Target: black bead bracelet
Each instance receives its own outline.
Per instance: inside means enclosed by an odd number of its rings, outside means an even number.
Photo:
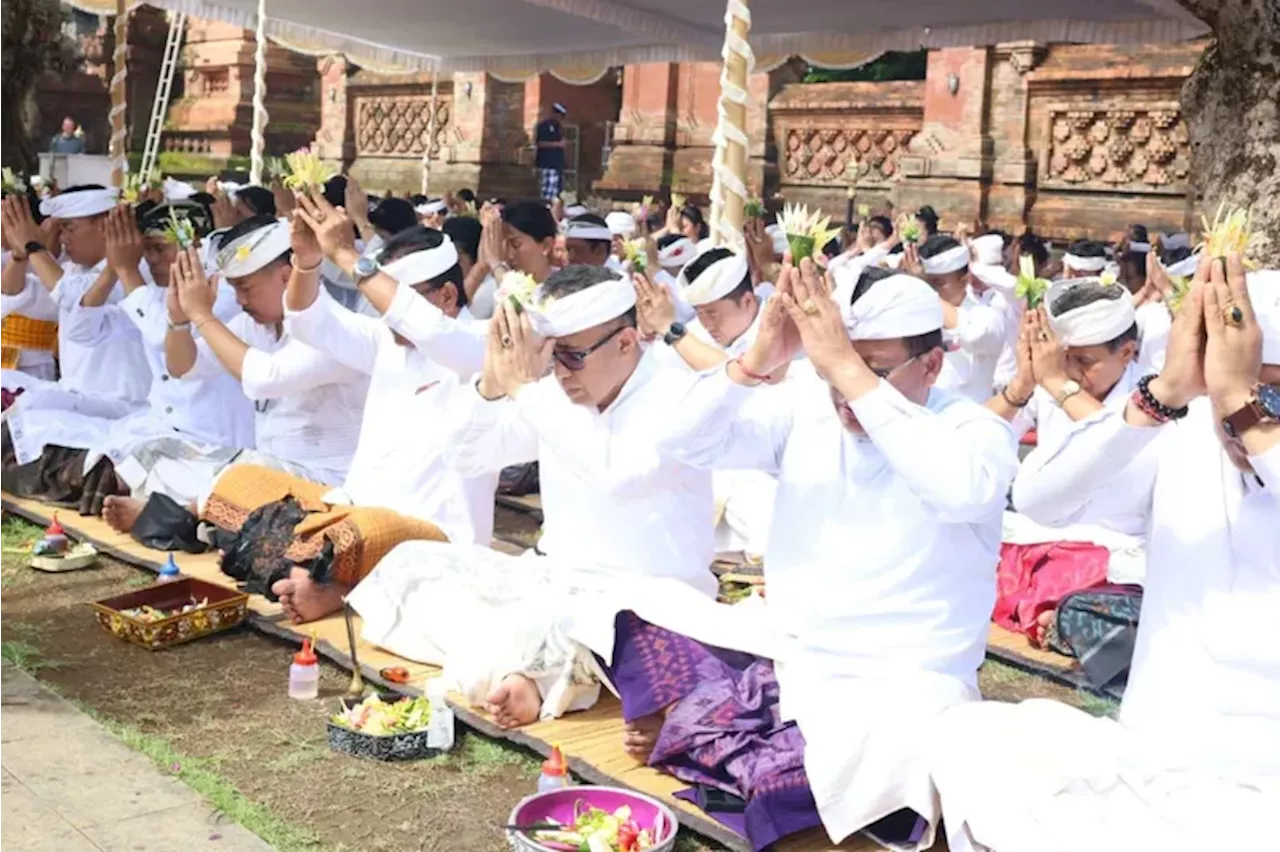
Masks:
[[[1148,407],[1165,420],[1175,420],[1183,418],[1188,414],[1189,408],[1185,405],[1179,408],[1171,408],[1156,398],[1150,391],[1149,386],[1152,380],[1156,378],[1156,374],[1150,374],[1140,379],[1137,384],[1137,390]]]

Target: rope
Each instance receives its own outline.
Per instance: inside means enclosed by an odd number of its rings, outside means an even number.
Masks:
[[[109,146],[113,185],[122,188],[129,169],[127,154],[127,131],[125,117],[127,106],[127,91],[126,86],[127,70],[128,10],[121,14],[117,14],[115,25],[115,42],[113,54],[114,72],[109,85],[111,104],[108,117],[111,130]]]
[[[747,77],[754,71],[755,61],[754,54],[748,42],[734,31],[735,19],[742,21],[749,32],[751,20],[750,11],[741,0],[728,0],[725,17],[725,40],[722,52],[721,94],[717,106],[718,119],[713,136],[715,151],[712,164],[713,180],[710,193],[711,203],[711,233],[713,244],[741,250],[744,245],[742,230],[726,216],[726,207],[729,202],[728,193],[737,196],[739,206],[746,203],[748,191],[740,175],[734,173],[727,164],[728,145],[733,144],[742,147],[744,163],[748,147],[748,137],[744,128],[730,120],[728,109],[731,104],[746,108],[750,99],[749,93],[731,78],[729,60],[734,54],[744,61]]]
[[[423,156],[422,167],[421,195],[429,195],[430,177],[432,158],[432,150],[436,134],[436,125],[438,105],[438,80],[440,72],[440,62],[437,58],[433,72],[430,94],[427,139]]]
[[[266,24],[266,0],[258,0],[257,23],[255,35],[253,110],[253,119],[251,131],[251,159],[250,184],[261,185],[264,163],[265,141],[265,129],[269,116],[265,106],[266,86],[266,57],[267,47]]]

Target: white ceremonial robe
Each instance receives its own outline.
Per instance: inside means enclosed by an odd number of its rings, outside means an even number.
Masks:
[[[255,409],[255,448],[258,454],[288,462],[288,469],[300,469],[313,481],[334,485],[343,482],[357,443],[368,381],[367,376],[294,338],[286,331],[278,336],[275,329],[255,322],[249,315],[240,312],[226,324],[227,328],[249,347],[241,367],[241,387]],[[195,365],[180,379],[184,381],[213,378],[227,372],[205,340],[197,339]]]
[[[1139,349],[1138,362],[1143,374],[1159,373],[1163,369],[1172,323],[1172,316],[1167,306],[1162,302],[1147,302],[1135,310],[1135,322],[1139,329]]]
[[[1006,340],[997,363],[993,378],[994,387],[1004,387],[1015,377],[1017,370],[1017,360],[1016,345],[1026,307],[1025,299],[1016,295],[1017,278],[1000,265],[970,263],[970,275],[986,286],[987,290],[978,297],[982,302],[1003,311],[1006,321]]]
[[[1010,705],[987,703],[960,708],[942,717],[933,733],[934,776],[941,791],[951,850],[1134,850],[1254,849],[1266,846],[1265,816],[1280,802],[1280,652],[1273,636],[1274,615],[1280,610],[1280,446],[1250,460],[1257,476],[1236,471],[1217,441],[1210,402],[1201,397],[1185,420],[1154,429],[1127,425],[1121,409],[1107,409],[1064,445],[1055,490],[1073,503],[1109,482],[1115,458],[1130,458],[1155,445],[1159,463],[1152,487],[1147,579],[1134,656],[1118,723],[1046,701]],[[991,754],[1012,749],[1020,755],[1017,768],[990,759]]]
[[[299,341],[322,348],[344,364],[370,377],[358,442],[344,483],[324,497],[326,502],[385,508],[435,524],[455,543],[490,544],[497,473],[465,478],[445,458],[446,444],[463,378],[468,378],[483,367],[484,346],[483,327],[463,312],[456,320],[446,316],[410,288],[401,287],[387,318],[409,316],[416,345],[399,345],[385,323],[345,310],[322,289],[311,306],[301,311],[286,311],[286,330]]]
[[[1086,422],[1076,423],[1043,388],[1037,387],[1029,404],[1011,421],[1016,435],[1021,436],[1033,427],[1037,429],[1037,446],[1023,461],[1013,487],[1014,512],[1006,512],[1003,541],[1014,544],[1031,544],[1059,541],[1085,542],[1109,549],[1108,581],[1123,584],[1141,584],[1145,575],[1147,530],[1150,510],[1151,487],[1157,460],[1153,446],[1132,457],[1115,462],[1113,475],[1105,487],[1088,494],[1082,502],[1066,500],[1044,486],[1053,481],[1053,467],[1061,462],[1059,450],[1075,430],[1089,428]],[[1124,408],[1143,373],[1131,363],[1102,403],[1109,409]]]
[[[17,313],[32,319],[56,323],[58,319],[57,305],[50,299],[47,292],[35,274],[27,271],[27,286],[17,295],[0,294],[0,320],[12,314]],[[22,349],[19,354],[16,371],[46,382],[57,382],[57,366],[53,351]],[[12,390],[23,385],[20,377],[15,376],[12,382],[6,378],[2,386]],[[0,255],[0,269],[7,268],[11,258],[11,252],[4,250]]]
[[[958,320],[955,328],[943,330],[943,339],[947,352],[936,386],[944,390],[952,390],[981,404],[992,397],[995,369],[1008,338],[1008,321],[1005,310],[980,302],[971,291],[958,308]]]
[[[926,406],[913,405],[886,381],[850,405],[868,435],[855,435],[842,428],[824,382],[805,372],[777,387],[751,389],[734,384],[722,369],[704,375],[677,408],[659,449],[691,463],[717,468],[758,468],[778,476],[773,528],[765,556],[768,584],[767,608],[776,627],[795,644],[777,666],[783,718],[795,719],[806,740],[805,768],[825,828],[836,843],[884,816],[908,806],[935,825],[939,809],[928,774],[927,753],[918,747],[918,730],[946,707],[978,698],[976,671],[982,662],[995,591],[1001,511],[1018,463],[1010,426],[992,412],[952,392],[933,389]],[[932,826],[917,849],[933,843]]]
[[[777,484],[773,476],[759,470],[717,470],[712,472],[712,481],[715,510],[715,545],[717,554],[741,554],[751,561],[761,559],[767,548],[769,529],[772,523],[773,505]],[[739,358],[755,343],[763,311],[761,307],[746,331],[722,350],[730,360]],[[697,318],[689,323],[687,332],[704,343],[721,348]],[[689,366],[673,348],[660,342],[655,344],[664,356],[664,361],[689,370]]]
[[[30,380],[19,382],[27,389],[6,414],[18,463],[25,464],[39,459],[48,444],[89,450],[91,441],[102,436],[99,432],[86,433],[81,430],[82,421],[71,415],[77,414],[103,421],[115,421],[143,407],[153,376],[140,338],[135,334],[104,340],[83,337],[75,316],[81,310],[80,301],[105,266],[105,260],[90,269],[68,261],[63,264],[64,274],[52,291],[46,291],[39,279],[29,276],[24,294],[28,304],[40,304],[43,292],[58,309],[58,350],[61,375],[57,383]],[[114,306],[124,298],[123,286],[116,282],[106,302]]]
[[[456,431],[446,442],[453,465],[466,477],[489,476],[512,464],[539,461],[544,524],[537,551],[517,558],[492,552],[481,558],[473,546],[422,547],[423,541],[398,545],[348,597],[363,619],[363,638],[402,656],[445,666],[476,702],[518,663],[542,689],[544,719],[591,706],[599,695],[599,679],[586,676],[588,653],[568,642],[568,623],[582,613],[577,595],[615,590],[624,599],[656,577],[713,603],[718,586],[709,568],[713,557],[710,475],[657,454],[653,438],[692,377],[658,366],[656,352],[648,350],[612,404],[604,412],[570,402],[553,375],[519,390],[515,399],[484,401],[471,383],[465,387]],[[588,631],[611,654],[612,616]],[[605,608],[590,606],[598,618]]]

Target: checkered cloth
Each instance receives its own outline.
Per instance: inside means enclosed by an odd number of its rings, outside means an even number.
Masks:
[[[558,169],[540,169],[541,187],[541,196],[543,200],[551,201],[557,198],[560,194],[562,187],[562,171]]]

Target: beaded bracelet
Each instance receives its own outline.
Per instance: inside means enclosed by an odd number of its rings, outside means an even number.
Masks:
[[[737,358],[733,363],[736,364],[740,372],[747,378],[754,381],[763,383],[768,381],[768,377],[753,372],[746,368],[741,358]]]
[[[1189,410],[1185,405],[1179,408],[1172,408],[1159,401],[1149,390],[1149,386],[1152,380],[1156,378],[1156,374],[1150,374],[1140,379],[1132,397],[1134,404],[1147,416],[1159,423],[1164,423],[1185,417]]]

